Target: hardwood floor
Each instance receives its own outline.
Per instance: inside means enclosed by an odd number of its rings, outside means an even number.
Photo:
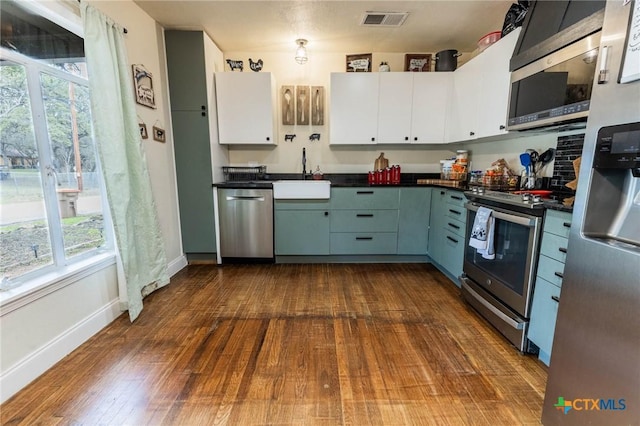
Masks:
[[[532,356],[522,355],[460,300],[458,289],[430,264],[322,264],[318,265],[189,266],[172,278],[172,284],[147,297],[142,315],[131,325],[126,313],[0,407],[2,424],[212,425],[408,425],[451,424],[496,425],[539,424],[547,375],[546,368]]]

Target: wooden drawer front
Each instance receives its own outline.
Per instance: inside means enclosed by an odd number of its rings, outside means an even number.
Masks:
[[[397,250],[397,233],[331,233],[331,255],[369,255],[396,254]]]
[[[464,240],[466,229],[466,225],[463,221],[450,217],[446,217],[444,221],[444,228],[448,231],[455,235],[460,237]]]
[[[456,191],[448,190],[446,196],[446,202],[453,205],[460,207],[464,207],[465,202],[467,201],[466,198],[462,192],[458,191]]]
[[[566,259],[567,246],[568,242],[568,238],[562,237],[548,232],[544,232],[541,245],[541,254],[552,258],[560,262],[564,263]]]
[[[446,203],[444,208],[445,216],[449,218],[457,220],[466,225],[466,220],[467,212],[465,208],[457,205],[449,204],[451,203]],[[445,219],[445,223],[448,221]]]
[[[398,209],[399,205],[399,192],[398,188],[379,188],[360,187],[356,188],[331,188],[331,204],[333,209]]]
[[[561,289],[545,280],[538,278],[536,282],[531,314],[531,319],[528,334],[528,338],[534,342],[543,351],[549,356],[551,353]]]
[[[331,232],[397,232],[398,222],[398,210],[333,210],[330,214]]]
[[[537,274],[540,277],[561,288],[562,282],[562,275],[564,271],[564,263],[558,261],[546,256],[542,255],[539,258]]]
[[[274,200],[274,206],[275,210],[322,210],[329,211],[331,206],[330,200],[325,200],[321,201],[317,200]]]
[[[572,217],[571,213],[547,209],[545,217],[544,232],[549,232],[556,235],[563,237],[568,238],[571,224]]]

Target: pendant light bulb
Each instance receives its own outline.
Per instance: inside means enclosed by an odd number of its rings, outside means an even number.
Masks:
[[[305,39],[298,39],[297,38],[296,43],[298,46],[295,53],[295,59],[297,63],[302,65],[306,63],[308,59],[306,48],[307,40]]]

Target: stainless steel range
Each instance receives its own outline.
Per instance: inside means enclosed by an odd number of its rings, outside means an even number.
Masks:
[[[526,194],[519,195],[494,191],[485,191],[478,188],[464,193],[470,201],[465,206],[468,214],[463,274],[460,278],[463,297],[473,307],[517,347],[522,352],[533,351],[526,337],[536,268],[545,207],[542,199]],[[493,232],[493,245],[495,257],[491,259],[486,258],[475,248],[469,245],[471,233],[477,213],[481,207],[489,208],[494,219]]]

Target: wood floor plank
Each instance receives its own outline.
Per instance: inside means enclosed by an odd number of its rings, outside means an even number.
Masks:
[[[0,407],[1,425],[60,424],[219,425],[490,425],[539,424],[547,371],[533,356],[521,354],[460,299],[459,289],[430,264],[316,264],[312,265],[190,265],[172,278],[172,283],[147,297],[142,315],[132,325],[124,314]]]

